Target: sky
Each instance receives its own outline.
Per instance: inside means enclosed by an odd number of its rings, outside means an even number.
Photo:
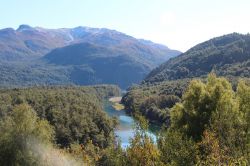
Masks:
[[[114,29],[137,38],[142,38],[166,45],[170,48],[179,50],[184,52],[195,45],[214,37],[234,32],[246,34],[250,31],[250,0],[0,0],[0,29],[9,27],[16,28],[21,24],[28,24],[32,26],[37,26],[47,28],[70,28],[79,26],[83,26]]]

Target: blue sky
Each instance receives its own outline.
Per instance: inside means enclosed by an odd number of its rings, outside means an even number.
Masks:
[[[133,36],[137,38],[143,38],[167,45],[171,48],[185,51],[196,44],[216,36],[234,32],[245,33],[250,32],[250,0],[0,0],[0,28],[12,27],[16,28],[21,24],[28,24],[32,26],[39,26],[47,28],[54,28],[83,26],[96,27],[103,27],[117,30]]]

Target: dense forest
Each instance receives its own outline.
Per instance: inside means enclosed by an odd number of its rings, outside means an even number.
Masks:
[[[155,69],[148,75],[144,81],[144,83],[147,82],[151,83],[164,81],[169,80],[173,80],[187,78],[202,77],[200,76],[206,77],[206,75],[212,71],[221,76],[233,76],[250,77],[250,67],[249,69],[250,61],[250,35],[248,34],[246,35],[235,33],[230,34],[215,38],[202,43],[195,46],[179,56],[175,57],[164,63]]]
[[[138,113],[144,115],[151,123],[155,123],[159,125],[165,124],[163,125],[169,126],[170,118],[170,110],[176,103],[181,101],[182,96],[185,92],[189,84],[192,79],[188,78],[183,79],[168,81],[158,82],[151,84],[145,84],[132,86],[124,96],[123,95],[122,101],[128,113],[132,115]],[[226,77],[232,85],[233,89],[236,90],[237,84],[240,79],[246,80],[244,81],[249,84],[250,80],[249,78],[233,77]],[[207,80],[204,78],[199,78],[204,82]]]
[[[226,77],[232,84],[235,91],[239,79],[243,79],[247,82],[249,82],[250,46],[250,38],[249,34],[243,35],[237,33],[233,33],[212,39],[197,45],[180,55],[167,61],[154,70],[143,80],[141,84],[130,88],[125,96],[123,97],[122,102],[131,113],[138,112],[142,114],[152,122],[169,125],[170,117],[169,110],[175,103],[180,101],[182,95],[191,79],[196,78],[201,78],[204,82],[206,77],[211,71],[217,75]]]
[[[250,134],[249,130],[250,124],[250,86],[246,84],[243,80],[239,82],[235,91],[229,82],[224,78],[219,78],[211,73],[205,81],[197,79],[189,81],[186,90],[180,98],[177,104],[173,104],[169,111],[170,119],[170,123],[168,128],[163,127],[159,134],[156,145],[146,131],[148,127],[148,121],[139,114],[134,115],[137,120],[135,126],[135,135],[130,141],[130,146],[125,149],[121,148],[119,142],[115,141],[113,130],[116,123],[116,119],[111,119],[102,111],[100,103],[103,98],[119,94],[119,89],[113,86],[81,87],[52,87],[19,89],[1,90],[0,151],[0,163],[3,165],[55,165],[55,163],[61,165],[95,165],[120,166],[132,165],[137,166],[168,165],[248,165],[250,161]]]
[[[187,79],[183,79],[185,80],[170,81],[166,81],[159,83],[149,85],[151,86],[145,85],[139,85],[131,87],[125,95],[123,96],[122,101],[127,111],[132,114],[137,113],[139,113],[143,115],[152,122],[160,124],[164,123],[169,124],[170,113],[170,109],[176,102],[180,102],[181,100],[182,95],[187,86],[189,81],[191,80]]]
[[[18,153],[24,153],[23,140],[33,136],[49,137],[58,146],[65,149],[75,143],[84,144],[84,145],[91,141],[94,146],[102,149],[107,147],[114,142],[114,135],[113,131],[117,121],[108,117],[102,110],[102,100],[107,97],[120,95],[120,91],[118,87],[109,85],[102,85],[104,86],[82,87],[44,87],[15,89],[4,89],[0,90],[0,107],[1,129],[1,150],[0,163],[8,165],[14,162],[15,164],[15,159],[21,162],[29,162],[27,161],[22,161],[22,155],[14,154],[10,151],[14,150]],[[34,126],[37,120],[38,126]],[[20,132],[32,132],[30,133],[18,133]],[[13,129],[9,129],[13,127],[18,127]],[[40,129],[42,133],[38,133]],[[22,165],[25,163],[18,163]]]

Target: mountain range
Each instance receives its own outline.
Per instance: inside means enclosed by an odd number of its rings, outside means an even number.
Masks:
[[[28,25],[21,25],[16,29],[8,28],[0,30],[0,62],[1,76],[0,85],[5,86],[47,85],[68,84],[87,85],[109,83],[116,84],[123,88],[126,88],[134,83],[138,83],[154,68],[165,61],[182,53],[171,49],[163,45],[154,43],[150,41],[139,39],[133,37],[117,31],[104,28],[97,28],[81,27],[71,28],[49,29],[38,27],[32,27]]]

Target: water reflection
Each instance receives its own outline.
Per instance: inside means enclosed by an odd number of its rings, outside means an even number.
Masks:
[[[118,111],[113,108],[111,103],[107,101],[104,105],[105,110],[108,114],[109,116],[114,117],[114,116],[118,118],[119,120],[119,124],[116,129],[115,132],[115,133],[119,138],[121,142],[122,147],[124,148],[128,146],[129,146],[129,139],[133,137],[134,135],[134,128],[133,128],[135,120],[130,116],[128,116],[125,112],[125,110]],[[147,131],[147,133],[151,136],[154,141],[155,143],[156,141],[156,137],[153,131]]]

